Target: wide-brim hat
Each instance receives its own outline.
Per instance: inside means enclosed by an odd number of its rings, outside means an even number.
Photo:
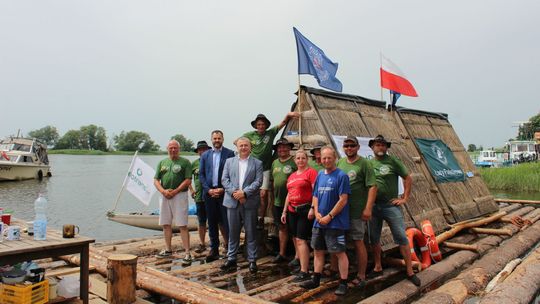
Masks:
[[[194,148],[194,152],[198,152],[199,149],[204,148],[208,149],[210,148],[206,141],[201,141],[197,142],[197,145],[195,149]]]
[[[386,144],[387,148],[390,148],[391,146],[391,142],[389,142],[381,135],[377,135],[376,137],[370,140],[369,140],[368,144],[370,148],[375,144],[373,143],[380,142]]]
[[[251,122],[252,127],[255,128],[256,128],[256,122],[259,120],[263,120],[266,124],[266,128],[269,128],[271,124],[271,123],[264,114],[258,114],[255,119]]]
[[[315,151],[315,150],[319,149],[319,150],[327,144],[320,142],[314,145],[312,149],[310,149],[310,153],[313,155]]]
[[[294,144],[290,142],[288,142],[288,140],[284,138],[280,138],[273,146],[273,150],[274,148],[275,150],[281,145],[286,145],[290,147],[291,150],[294,146]]]

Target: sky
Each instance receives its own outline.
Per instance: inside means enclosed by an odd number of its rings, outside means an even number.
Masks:
[[[132,130],[147,132],[162,149],[173,134],[182,134],[194,141],[209,140],[211,130],[222,129],[225,134],[225,144],[230,147],[234,138],[251,129],[250,122],[258,113],[265,113],[274,124],[282,119],[294,101],[298,83],[296,47],[293,26],[325,52],[328,57],[339,64],[337,76],[343,84],[343,92],[373,99],[381,99],[379,72],[381,52],[401,69],[416,88],[419,98],[402,97],[397,105],[423,110],[446,113],[465,146],[472,143],[486,147],[499,147],[517,134],[516,122],[525,121],[540,112],[540,103],[535,92],[540,85],[540,40],[539,1],[465,0],[447,1],[315,1],[235,1],[127,1],[20,0],[0,2],[0,137],[33,130],[49,125],[55,126],[62,135],[69,130],[93,123],[106,129],[108,137]],[[302,75],[299,80],[303,85],[319,87],[311,75]],[[387,102],[389,98],[386,90],[383,96]]]

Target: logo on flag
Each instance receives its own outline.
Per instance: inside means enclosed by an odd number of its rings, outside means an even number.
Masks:
[[[154,193],[156,192],[156,188],[154,186],[154,180],[155,170],[138,157],[135,157],[124,181],[124,187],[134,196],[144,204],[148,206]]]
[[[342,83],[335,77],[338,67],[338,63],[334,63],[325,55],[323,51],[305,37],[295,28],[293,28],[296,40],[298,60],[298,74],[309,74],[314,76],[320,86],[334,91],[341,92],[342,90]]]
[[[415,89],[411,83],[407,79],[405,75],[395,64],[385,57],[381,55],[382,64],[380,69],[381,83],[381,87],[391,90],[394,94],[398,93],[399,94],[413,97],[417,97],[418,95]],[[397,98],[399,98],[398,95],[395,101],[397,102]]]

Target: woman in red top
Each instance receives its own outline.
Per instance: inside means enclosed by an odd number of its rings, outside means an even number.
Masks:
[[[288,194],[286,198],[281,220],[283,224],[288,223],[289,231],[293,237],[298,257],[300,261],[300,271],[293,281],[298,282],[311,278],[308,273],[309,261],[309,248],[307,243],[311,236],[311,232],[313,225],[314,214],[311,208],[311,203],[313,195],[313,188],[318,172],[312,168],[308,166],[308,156],[305,150],[297,150],[294,160],[297,167],[297,171],[291,174],[287,181],[287,186]]]

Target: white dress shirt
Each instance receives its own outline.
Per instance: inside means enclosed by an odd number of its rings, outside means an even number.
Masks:
[[[239,157],[239,185],[240,191],[243,187],[243,184],[244,182],[247,169],[248,165],[249,156],[245,159],[240,159]]]

